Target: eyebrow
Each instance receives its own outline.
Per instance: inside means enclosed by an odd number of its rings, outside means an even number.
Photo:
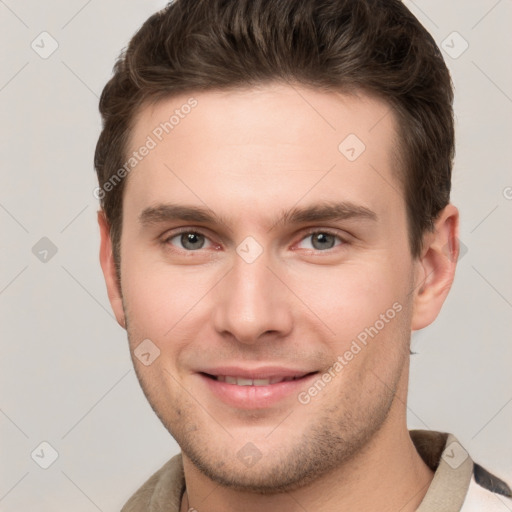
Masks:
[[[306,207],[295,207],[290,210],[283,212],[281,217],[276,224],[295,224],[311,222],[328,221],[340,221],[352,219],[363,220],[377,221],[378,217],[376,213],[363,205],[357,205],[347,200],[342,202],[328,202]]]
[[[209,209],[195,206],[189,206],[167,203],[169,204],[160,204],[144,209],[139,216],[139,222],[144,225],[150,225],[168,221],[181,220],[189,222],[210,223],[223,223],[219,217],[214,212]]]
[[[378,221],[378,217],[375,212],[364,206],[347,201],[341,202],[329,202],[303,207],[296,206],[289,210],[282,211],[277,220],[272,223],[270,229],[273,229],[276,225],[297,224],[312,222],[351,220],[349,219]],[[217,224],[228,225],[227,220],[214,213],[211,209],[202,207],[165,203],[145,208],[139,216],[139,222],[144,226],[179,220],[194,223]]]

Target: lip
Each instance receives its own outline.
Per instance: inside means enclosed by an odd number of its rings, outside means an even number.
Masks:
[[[214,396],[229,406],[239,409],[263,409],[272,406],[292,394],[297,395],[301,388],[306,388],[311,380],[317,376],[318,372],[305,370],[280,367],[262,367],[255,369],[250,369],[230,366],[202,370],[197,373],[203,383]],[[207,375],[218,376],[234,376],[249,379],[268,379],[274,377],[284,378],[289,377],[298,377],[292,380],[261,386],[248,385],[244,386],[218,381]]]

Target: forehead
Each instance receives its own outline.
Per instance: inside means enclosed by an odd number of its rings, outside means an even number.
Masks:
[[[130,209],[139,211],[154,203],[170,201],[197,204],[201,202],[228,215],[231,210],[267,210],[274,206],[293,205],[300,201],[344,199],[375,209],[385,209],[388,202],[400,202],[399,186],[397,182],[395,157],[397,142],[394,117],[387,103],[364,94],[344,94],[282,84],[272,84],[253,88],[184,94],[158,101],[141,109],[135,121],[127,157],[145,146],[150,147],[129,174],[124,196],[130,198]]]

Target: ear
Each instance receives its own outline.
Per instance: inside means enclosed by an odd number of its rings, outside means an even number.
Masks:
[[[440,213],[435,223],[435,232],[426,233],[423,239],[424,243],[421,257],[416,262],[416,276],[413,302],[414,306],[411,329],[418,330],[430,325],[437,317],[453,283],[459,252],[459,211],[453,204],[448,204]]]
[[[101,243],[100,248],[100,262],[106,284],[108,296],[111,306],[118,322],[121,327],[126,328],[126,325],[121,293],[120,284],[117,279],[110,235],[110,228],[103,210],[98,210],[98,222],[100,230]]]

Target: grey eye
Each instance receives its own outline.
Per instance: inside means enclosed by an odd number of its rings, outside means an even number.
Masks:
[[[179,235],[181,244],[185,249],[190,250],[194,250],[203,248],[205,241],[205,237],[200,234],[191,232],[189,233],[183,233]]]
[[[311,250],[312,249],[319,251],[331,249],[334,247],[343,243],[343,240],[337,235],[322,231],[318,231],[308,235],[301,240],[299,247],[305,249]]]
[[[329,249],[335,246],[336,238],[335,236],[327,233],[318,232],[320,233],[315,233],[310,236],[312,245],[314,248],[320,250],[325,249]]]

